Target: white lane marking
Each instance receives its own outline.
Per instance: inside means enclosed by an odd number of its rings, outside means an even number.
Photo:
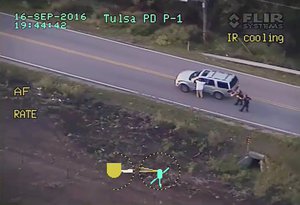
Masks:
[[[181,103],[171,100],[143,93],[141,93],[137,91],[106,83],[105,83],[87,78],[61,71],[56,70],[51,68],[39,65],[16,59],[6,56],[0,55],[0,58],[3,58],[12,61],[38,68],[60,74],[66,76],[71,77],[100,85],[101,85],[118,90],[126,91],[126,92],[150,97],[155,99],[173,104],[182,106],[198,110],[218,116],[238,121],[257,126],[265,128],[283,133],[298,136],[300,136],[300,133],[298,133],[292,132],[277,128],[262,124],[256,123],[251,121],[245,120],[227,115],[221,113],[210,111],[185,104]]]
[[[133,90],[117,86],[102,82],[94,80],[76,75],[69,73],[61,71],[60,71],[47,67],[35,64],[20,60],[5,56],[1,55],[0,56],[0,57],[5,59],[13,61],[27,65],[43,69],[44,70],[50,71],[56,73],[70,77],[76,78],[77,79],[82,80],[93,83],[101,85],[112,88],[135,94],[139,94],[138,92]]]
[[[186,107],[191,108],[191,106],[186,104],[181,103],[171,100],[159,97],[157,98],[161,101],[163,101],[174,104]]]
[[[129,47],[142,50],[145,51],[154,53],[182,60],[193,63],[198,64],[205,66],[208,66],[213,67],[219,69],[228,71],[238,73],[238,74],[247,76],[264,80],[269,81],[275,83],[277,83],[296,88],[300,88],[300,86],[298,86],[282,82],[273,80],[258,76],[237,71],[222,67],[205,63],[194,60],[189,59],[173,55],[145,48],[130,44],[108,39],[90,34],[85,33],[78,31],[77,31],[70,29],[63,29],[60,31],[66,31],[71,32],[82,35],[98,39],[113,43],[118,44]],[[7,16],[14,17],[14,15],[9,14],[2,12],[0,12],[0,14],[6,15]]]
[[[138,93],[141,95],[145,97],[150,98],[157,99],[157,97],[155,97],[155,96],[143,93]]]
[[[297,133],[288,131],[278,128],[277,128],[270,126],[246,120],[245,120],[238,118],[230,116],[225,115],[221,113],[210,111],[202,109],[199,110],[201,111],[215,115],[227,118],[238,121],[257,126],[266,128],[272,130],[280,132],[289,134],[291,135],[300,136],[300,133]]]

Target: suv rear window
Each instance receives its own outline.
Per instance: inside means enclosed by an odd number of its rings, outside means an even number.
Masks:
[[[230,88],[232,88],[237,84],[238,80],[236,76],[231,80],[230,84]]]
[[[228,89],[229,89],[228,84],[223,82],[218,81],[217,84],[219,88]]]

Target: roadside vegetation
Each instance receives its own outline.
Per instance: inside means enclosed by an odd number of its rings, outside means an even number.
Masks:
[[[12,12],[32,12],[37,11],[81,13],[86,13],[88,18],[84,21],[77,21],[68,22],[70,28],[112,39],[126,42],[152,49],[203,62],[279,81],[300,86],[299,76],[278,71],[238,64],[208,57],[201,54],[203,52],[212,53],[245,59],[292,68],[293,69],[299,70],[300,66],[299,57],[299,31],[297,26],[296,15],[295,11],[282,7],[261,3],[258,7],[258,3],[250,2],[245,0],[232,3],[225,1],[218,1],[212,5],[209,5],[208,26],[209,31],[206,45],[202,41],[202,31],[200,6],[194,3],[188,4],[174,0],[167,3],[162,4],[155,1],[133,0],[118,1],[92,0],[84,1],[56,0],[49,1],[45,0],[29,0],[20,2],[15,0],[0,0],[2,7],[1,11]],[[282,45],[274,43],[268,45],[264,43],[250,44],[245,44],[239,43],[233,44],[227,43],[226,39],[227,33],[230,29],[227,18],[232,13],[240,13],[250,11],[260,12],[267,11],[281,11],[285,16],[286,26],[284,32],[286,42]],[[160,14],[164,12],[175,14],[182,13],[186,22],[182,24],[164,24],[160,21],[155,24],[145,24],[138,22],[135,24],[108,24],[104,23],[103,16],[104,13],[116,14],[121,13],[125,15],[134,15],[139,20],[144,13],[152,13]],[[186,50],[189,43],[189,51]]]
[[[300,140],[291,136],[264,132],[258,129],[244,126],[235,122],[230,122],[187,109],[177,107],[133,95],[87,85],[78,82],[70,81],[58,76],[21,68],[11,65],[0,63],[0,74],[1,96],[12,96],[7,92],[12,90],[14,86],[22,84],[30,84],[33,92],[25,100],[29,105],[39,107],[39,115],[44,115],[56,119],[70,138],[85,148],[87,152],[93,154],[101,160],[107,159],[110,153],[117,150],[130,156],[142,156],[146,153],[161,151],[175,155],[179,160],[183,170],[182,187],[188,187],[191,192],[203,191],[203,187],[213,181],[218,183],[219,192],[225,190],[239,199],[252,199],[254,204],[277,204],[298,205],[300,201]],[[257,168],[246,169],[240,167],[238,163],[247,153],[247,147],[246,140],[250,136],[251,140],[249,147],[250,151],[255,151],[265,155],[267,159],[262,172]]]

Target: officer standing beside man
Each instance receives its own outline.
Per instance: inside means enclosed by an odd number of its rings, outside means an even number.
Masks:
[[[243,93],[239,88],[236,95],[235,95],[237,99],[236,103],[234,104],[237,105],[243,105],[244,94]]]
[[[240,112],[244,112],[243,111],[245,108],[247,113],[249,110],[249,106],[250,100],[252,100],[246,93],[243,99],[243,105],[241,109],[240,108]]]

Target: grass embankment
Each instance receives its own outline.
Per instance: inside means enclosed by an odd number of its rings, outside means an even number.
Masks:
[[[30,71],[11,65],[0,63],[0,83],[4,84],[8,82],[23,82],[28,81],[32,83],[33,87],[41,86],[47,94],[58,93],[61,98],[70,98],[73,104],[67,108],[79,112],[77,116],[81,116],[83,121],[76,123],[72,118],[72,123],[66,122],[74,130],[83,130],[81,139],[91,152],[106,146],[113,150],[119,148],[121,143],[124,152],[129,154],[141,149],[148,151],[147,146],[152,146],[157,151],[164,151],[173,154],[179,158],[184,171],[189,176],[199,176],[199,172],[206,177],[215,176],[225,182],[229,182],[240,192],[247,190],[256,197],[272,202],[288,202],[288,204],[299,204],[300,182],[300,139],[281,135],[264,133],[247,129],[234,123],[230,124],[215,120],[204,114],[166,104],[156,102],[137,96],[88,86],[83,84],[71,82],[56,76],[34,71]],[[247,136],[251,136],[250,150],[259,152],[267,156],[267,161],[264,171],[240,169],[236,162],[246,154],[246,140]],[[108,136],[96,138],[92,128],[96,129],[99,118],[104,120],[105,129],[117,130],[122,116],[127,116],[130,129],[124,133],[122,139],[119,133],[112,133]],[[139,122],[147,122],[147,126],[138,134]],[[88,118],[86,112],[94,114],[94,118]],[[101,106],[100,110],[92,108],[95,104]],[[58,106],[59,110],[64,107],[64,103]],[[135,136],[131,139],[128,132]],[[93,126],[86,124],[90,122],[95,124]],[[146,121],[147,117],[151,118],[150,122]],[[59,113],[66,113],[62,109]],[[33,99],[36,103],[40,101]]]
[[[132,44],[178,56],[221,67],[254,75],[290,84],[300,86],[300,79],[298,75],[291,74],[273,70],[239,64],[235,63],[203,56],[200,52],[214,52],[223,54],[227,53],[237,55],[243,58],[247,57],[251,60],[260,61],[267,63],[282,61],[291,62],[291,60],[285,58],[282,53],[275,47],[268,47],[265,45],[252,45],[253,48],[259,57],[249,57],[249,53],[245,52],[245,48],[242,44],[230,45],[221,37],[216,37],[217,40],[206,45],[192,42],[190,51],[186,51],[186,42],[189,37],[196,34],[200,30],[193,27],[188,27],[174,26],[160,28],[154,25],[145,25],[141,24],[129,25],[113,25],[105,24],[102,17],[103,12],[109,11],[109,5],[105,4],[96,4],[92,0],[87,4],[94,6],[87,8],[85,4],[72,3],[65,1],[59,1],[50,5],[42,5],[41,8],[32,8],[26,4],[21,4],[14,1],[7,2],[3,1],[1,11],[12,13],[16,12],[23,13],[21,12],[32,13],[37,11],[42,12],[53,12],[53,10],[72,12],[75,8],[76,11],[87,10],[89,17],[86,21],[81,22],[67,22],[70,28],[95,35]],[[124,12],[127,14],[132,14],[140,18],[141,12]]]

